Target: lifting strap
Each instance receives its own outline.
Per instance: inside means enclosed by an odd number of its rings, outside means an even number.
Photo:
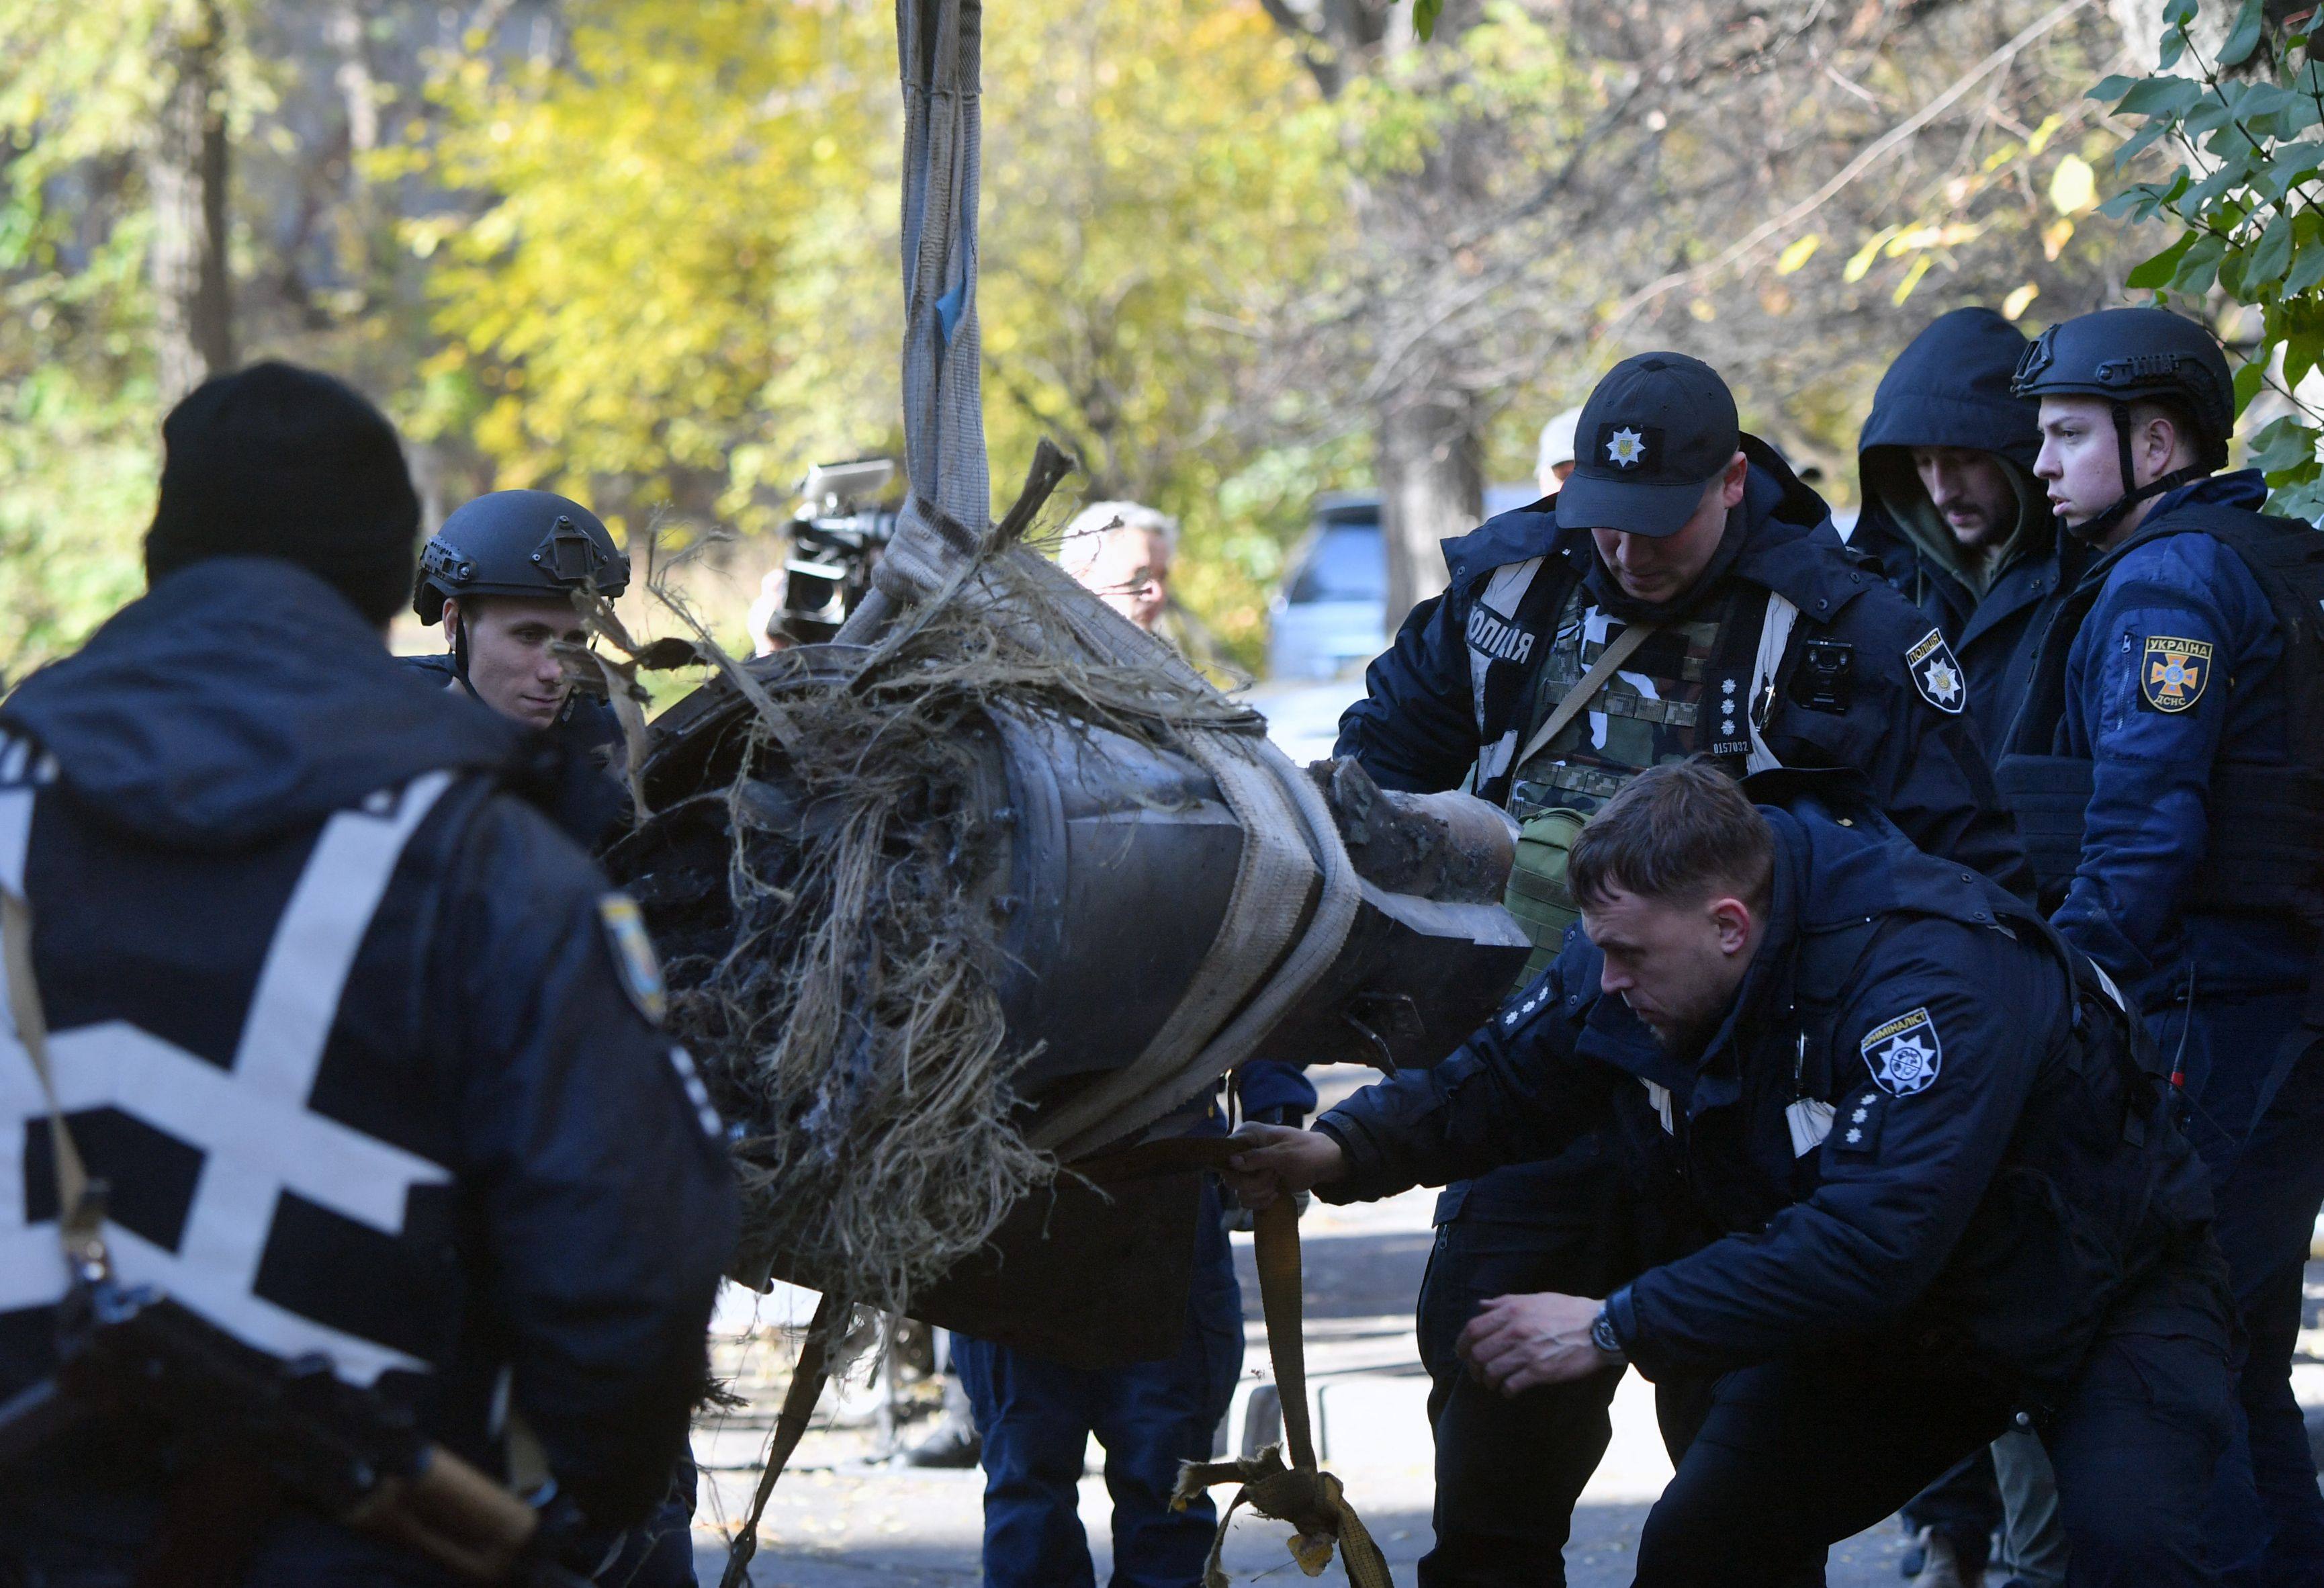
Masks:
[[[1253,1456],[1213,1463],[1183,1463],[1170,1505],[1178,1511],[1213,1485],[1231,1482],[1243,1485],[1222,1514],[1204,1568],[1204,1588],[1231,1588],[1219,1560],[1235,1510],[1248,1502],[1258,1515],[1291,1523],[1296,1532],[1287,1547],[1305,1574],[1319,1575],[1338,1546],[1351,1588],[1393,1588],[1385,1558],[1348,1500],[1339,1478],[1320,1469],[1314,1448],[1305,1380],[1301,1262],[1296,1200],[1280,1196],[1256,1215],[1255,1253],[1269,1350],[1286,1438]],[[1221,1140],[1218,1145],[1232,1151],[1241,1145]],[[1284,1464],[1284,1445],[1289,1446],[1290,1464]]]
[[[1260,1516],[1290,1523],[1296,1532],[1287,1547],[1307,1576],[1320,1574],[1338,1546],[1351,1588],[1394,1588],[1385,1558],[1348,1500],[1339,1478],[1320,1469],[1315,1454],[1306,1394],[1304,1353],[1303,1280],[1296,1202],[1284,1196],[1257,1213],[1254,1255],[1259,1279],[1266,1330],[1286,1437],[1253,1456],[1208,1463],[1184,1462],[1170,1505],[1179,1511],[1213,1485],[1236,1482],[1243,1485],[1222,1516],[1204,1569],[1204,1588],[1231,1588],[1219,1559],[1234,1512],[1246,1502]],[[1075,1171],[1102,1185],[1200,1168],[1215,1169],[1250,1143],[1231,1137],[1181,1137],[1104,1154],[1074,1166]]]
[[[757,1549],[759,1526],[774,1487],[808,1426],[816,1406],[829,1378],[827,1344],[834,1331],[842,1327],[852,1308],[827,1293],[819,1300],[773,1428],[748,1518],[731,1543],[719,1588],[748,1588],[750,1565]]]

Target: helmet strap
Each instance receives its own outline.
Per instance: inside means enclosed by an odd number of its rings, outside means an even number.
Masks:
[[[2198,463],[2165,474],[2142,486],[2134,486],[2135,470],[2131,441],[2132,421],[2128,404],[2118,401],[2111,404],[2123,494],[2103,511],[2071,529],[2079,539],[2095,543],[2105,539],[2137,504],[2201,478],[2212,471]]]
[[[451,619],[453,632],[453,654],[456,678],[470,698],[483,704],[470,679],[470,656],[466,611],[463,609],[454,614]]]

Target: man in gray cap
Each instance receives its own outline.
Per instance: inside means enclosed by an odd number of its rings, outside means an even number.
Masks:
[[[1576,913],[1563,874],[1572,838],[1605,802],[1646,768],[1704,754],[1733,776],[1779,766],[1858,770],[1886,812],[1921,848],[2017,889],[2027,883],[2023,855],[1965,714],[1966,688],[1942,636],[1838,540],[1824,504],[1765,442],[1741,432],[1732,394],[1713,369],[1683,354],[1650,352],[1622,362],[1598,383],[1576,424],[1575,467],[1552,502],[1499,516],[1448,547],[1449,590],[1416,609],[1368,676],[1368,696],[1342,718],[1337,754],[1357,757],[1384,788],[1417,792],[1467,785],[1525,824],[1508,901],[1537,944],[1530,978],[1554,956]],[[1447,1189],[1417,1323],[1437,1443],[1436,1547],[1420,1566],[1424,1584],[1559,1582],[1572,1507],[1605,1449],[1616,1371],[1503,1397],[1463,1373],[1453,1342],[1486,1301],[1544,1290],[1599,1297],[1713,1233],[1668,1187],[1680,1183],[1673,1136],[1642,1138],[1589,1137],[1552,1161],[1505,1168]],[[1657,1387],[1674,1445],[1690,1438],[1708,1387],[1667,1380]]]

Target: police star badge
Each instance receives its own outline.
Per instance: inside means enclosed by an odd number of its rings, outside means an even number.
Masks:
[[[1966,705],[1965,684],[1959,664],[1939,629],[1933,629],[1904,651],[1905,666],[1917,692],[1932,706],[1949,715],[1959,715]]]
[[[666,989],[661,969],[636,902],[624,893],[613,892],[602,896],[597,909],[625,992],[647,1020],[659,1026],[667,1010]]]
[[[1637,466],[1644,461],[1646,450],[1646,437],[1637,429],[1626,427],[1615,430],[1608,443],[1607,450],[1611,462],[1625,469]]]
[[[2163,635],[2149,635],[2145,640],[2140,675],[2140,702],[2146,709],[2174,715],[2190,709],[2199,700],[2209,680],[2213,648],[2209,642]]]
[[[1884,1090],[1901,1099],[1929,1088],[1937,1077],[1941,1065],[1941,1046],[1928,1011],[1923,1006],[1877,1025],[1863,1039],[1859,1048],[1875,1082]]]

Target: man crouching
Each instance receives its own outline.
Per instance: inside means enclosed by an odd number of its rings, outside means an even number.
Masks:
[[[1686,762],[1644,772],[1581,832],[1568,870],[1582,923],[1552,966],[1447,1060],[1366,1089],[1302,1131],[1253,1126],[1229,1177],[1247,1200],[1313,1187],[1329,1202],[1370,1199],[1549,1154],[1611,1121],[1641,1188],[1702,1233],[1699,1245],[1601,1300],[1547,1293],[1486,1301],[1460,1338],[1471,1371],[1510,1396],[1632,1361],[1651,1379],[1694,1385],[1699,1422],[1639,1544],[1638,1584],[1783,1583],[2025,1414],[2051,1448],[2079,1582],[2146,1585],[2208,1583],[2196,1538],[2208,1476],[2228,1435],[2230,1326],[2203,1170],[2167,1118],[2163,1092],[2111,985],[2031,910],[1971,870],[1914,851],[1843,774],[1774,773],[1744,789],[1710,766]]]

